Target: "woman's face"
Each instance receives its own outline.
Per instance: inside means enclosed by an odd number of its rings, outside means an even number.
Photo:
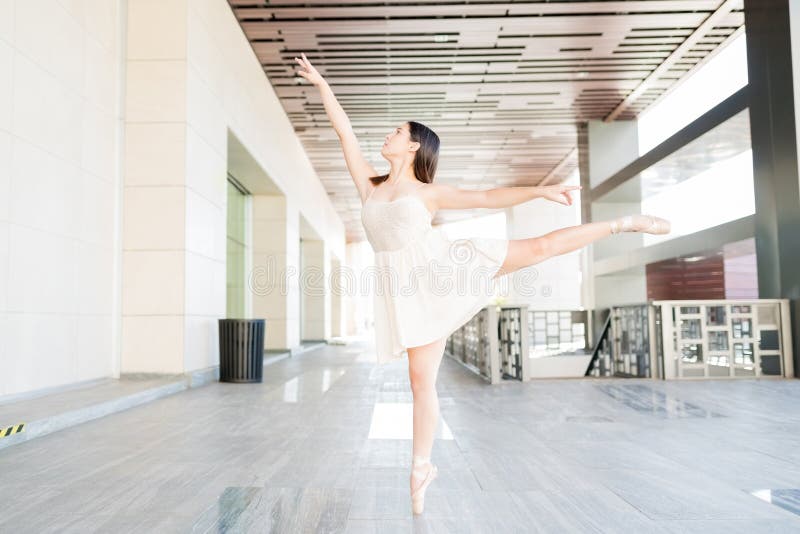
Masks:
[[[408,123],[404,123],[385,136],[385,142],[381,150],[381,154],[385,157],[404,154],[408,152],[410,139],[410,132]]]

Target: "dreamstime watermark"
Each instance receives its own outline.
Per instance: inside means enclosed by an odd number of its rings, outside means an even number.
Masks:
[[[423,290],[428,295],[442,296],[451,294],[462,295],[508,296],[511,290],[520,297],[552,296],[552,287],[547,284],[536,284],[540,274],[535,267],[527,267],[508,274],[499,273],[496,277],[497,263],[488,257],[480,258],[484,253],[476,248],[473,242],[467,239],[453,240],[444,259],[431,258],[415,265],[404,265],[410,260],[401,256],[397,262],[380,262],[358,271],[348,266],[341,266],[330,270],[326,277],[325,269],[317,265],[308,266],[300,270],[294,266],[278,266],[279,255],[259,256],[259,264],[249,272],[247,286],[254,295],[261,296],[272,294],[286,295],[295,288],[307,296],[322,296],[327,292],[334,295],[353,297],[373,294],[406,297]]]

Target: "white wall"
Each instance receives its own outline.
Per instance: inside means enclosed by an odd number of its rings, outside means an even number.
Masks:
[[[225,315],[225,235],[227,135],[232,130],[287,198],[290,251],[295,259],[301,213],[338,256],[344,257],[344,230],[279,101],[225,0],[83,0],[0,1],[0,181],[0,377],[0,396],[115,375],[118,371],[186,372],[218,364],[216,319]],[[299,342],[299,308],[292,301],[287,306],[286,338],[291,345]],[[115,326],[122,320],[121,341],[117,342]]]
[[[199,279],[203,273],[196,234],[198,207],[211,198],[218,199],[215,207],[207,210],[206,218],[217,218],[217,224],[210,223],[205,229],[211,249],[206,257],[219,260],[220,249],[224,250],[225,228],[220,222],[219,193],[212,193],[213,180],[208,180],[205,188],[188,180],[186,176],[195,175],[190,166],[200,166],[212,172],[212,163],[193,156],[196,139],[187,127],[186,54],[185,3],[173,0],[157,3],[141,0],[128,0],[127,14],[126,99],[126,139],[123,225],[122,372],[146,372],[179,373],[185,369],[187,307],[197,303],[197,295],[189,295],[188,279]],[[217,184],[225,196],[224,181]],[[214,283],[206,283],[204,290],[212,288]]]
[[[641,266],[637,272],[628,274],[596,276],[594,280],[594,300],[596,309],[600,309],[618,305],[641,304],[647,302],[647,284],[645,268]]]
[[[129,0],[130,27],[129,50],[129,122],[142,133],[127,144],[134,160],[147,167],[146,183],[132,184],[147,189],[140,201],[129,202],[126,193],[126,220],[140,226],[147,239],[130,252],[131,268],[126,271],[137,277],[135,294],[144,307],[125,310],[123,337],[123,367],[132,371],[184,372],[217,365],[217,319],[225,315],[225,230],[227,146],[229,128],[285,200],[285,221],[274,228],[268,219],[255,217],[254,224],[269,224],[269,228],[255,228],[254,236],[285,229],[285,268],[298,270],[296,244],[299,237],[299,218],[303,216],[329,247],[341,253],[344,249],[344,227],[315,173],[292,126],[228,4],[223,0]],[[293,347],[299,343],[299,310],[291,294],[282,296],[287,301],[271,310],[253,310],[269,321],[267,346]],[[142,155],[169,144],[169,153],[183,155],[169,174],[162,172],[162,162]],[[156,247],[155,255],[163,268],[146,271],[136,259]],[[144,215],[146,204],[175,207],[161,210],[156,217]],[[165,303],[162,295],[171,295],[175,298]]]
[[[188,3],[187,26],[187,130],[191,139],[196,135],[196,148],[189,157],[199,157],[205,162],[213,162],[218,178],[224,180],[224,167],[226,159],[226,129],[230,128],[287,198],[290,206],[287,224],[291,231],[288,237],[287,264],[297,266],[298,254],[294,254],[299,236],[299,216],[304,217],[330,250],[340,257],[344,256],[345,236],[343,223],[334,209],[305,152],[280,102],[228,4],[223,0],[193,0]],[[299,343],[299,311],[295,297],[290,293],[285,322],[287,344],[291,348]],[[201,351],[197,357],[188,354],[187,369],[212,365],[215,357],[212,351]],[[213,314],[203,316],[202,321],[209,326],[214,322]],[[197,167],[197,174],[206,173],[203,168]],[[192,171],[186,173],[188,182],[192,177]]]
[[[118,65],[117,1],[70,2],[17,0],[0,2],[0,206],[0,377],[0,395],[8,395],[111,375],[113,371],[112,340],[114,266],[115,191],[119,178],[116,165]]]

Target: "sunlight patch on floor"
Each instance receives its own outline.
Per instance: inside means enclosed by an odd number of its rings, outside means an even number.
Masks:
[[[411,440],[413,436],[413,403],[376,403],[373,411],[368,439],[406,439]],[[442,416],[435,435],[435,439],[453,440],[453,436]]]

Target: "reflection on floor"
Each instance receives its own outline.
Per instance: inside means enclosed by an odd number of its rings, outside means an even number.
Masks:
[[[411,399],[406,360],[376,368],[369,345],[328,346],[267,365],[263,384],[211,384],[0,450],[2,532],[383,532],[662,532],[743,533],[800,531],[796,488],[800,487],[800,381],[757,380],[668,382],[616,379],[547,380],[491,386],[446,358],[438,379],[442,419],[432,455],[441,473],[429,490],[425,515],[412,518],[407,488],[411,453]]]
[[[779,489],[771,490],[768,489],[764,490],[759,490],[751,492],[755,496],[767,502],[769,502],[790,511],[795,514],[800,515],[800,489]]]

